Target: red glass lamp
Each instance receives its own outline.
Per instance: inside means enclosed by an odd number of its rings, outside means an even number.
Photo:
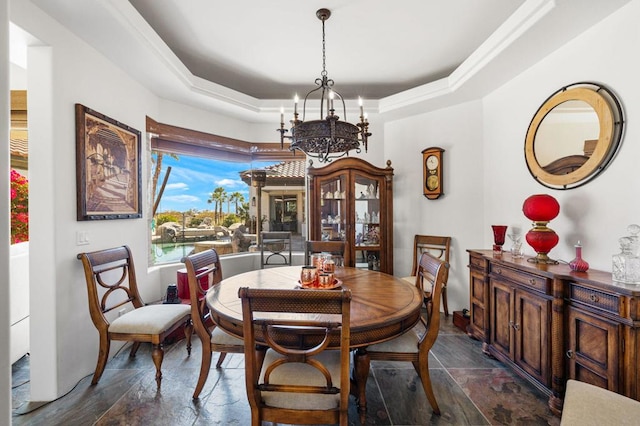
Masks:
[[[558,262],[549,258],[548,253],[557,245],[559,238],[557,234],[546,225],[559,214],[560,206],[556,199],[550,195],[542,194],[537,194],[531,196],[526,199],[523,205],[523,212],[526,217],[533,221],[533,227],[526,235],[526,242],[536,251],[537,257],[528,259],[530,262],[537,263],[556,264]]]

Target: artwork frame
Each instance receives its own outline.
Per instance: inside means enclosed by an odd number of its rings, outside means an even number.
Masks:
[[[141,176],[141,132],[129,126],[78,103],[75,105],[76,123],[76,175],[77,197],[77,221],[119,219],[133,219],[142,217]]]

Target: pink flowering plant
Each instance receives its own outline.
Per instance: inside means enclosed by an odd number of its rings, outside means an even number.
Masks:
[[[11,245],[29,240],[28,221],[28,181],[24,176],[12,169],[10,174],[11,182],[10,194],[11,200]]]

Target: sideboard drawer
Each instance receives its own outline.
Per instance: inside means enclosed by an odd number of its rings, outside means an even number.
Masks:
[[[542,292],[546,294],[550,293],[550,286],[551,288],[550,280],[542,276],[531,274],[525,272],[519,271],[497,264],[491,264],[491,274],[496,277],[502,277],[508,280],[535,290]]]
[[[474,268],[475,269],[486,270],[487,262],[488,261],[484,258],[471,255],[469,259],[470,263],[470,267]]]
[[[620,314],[620,297],[617,295],[608,293],[580,285],[576,283],[570,283],[570,290],[569,299],[609,312],[616,314]]]

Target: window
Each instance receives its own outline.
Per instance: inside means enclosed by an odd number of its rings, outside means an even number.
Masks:
[[[294,233],[301,233],[304,209],[298,207],[305,201],[304,156],[295,157],[287,150],[281,150],[279,144],[254,144],[168,126],[152,122],[146,130],[154,135],[151,140],[152,151],[150,172],[154,215],[151,224],[151,262],[155,264],[179,262],[182,257],[189,254],[196,246],[213,247],[223,256],[248,251],[251,244],[255,243],[259,207],[262,230],[276,230],[285,224]],[[256,169],[267,170],[267,179],[259,197],[257,189],[252,184],[251,171]]]

